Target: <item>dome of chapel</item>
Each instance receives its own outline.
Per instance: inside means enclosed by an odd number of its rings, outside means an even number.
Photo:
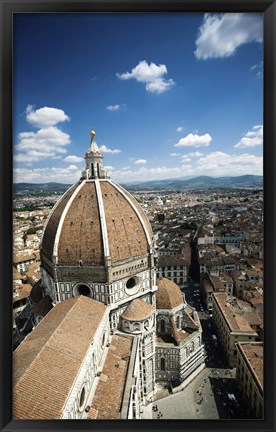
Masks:
[[[169,310],[184,304],[182,293],[178,285],[172,281],[166,278],[157,279],[157,285],[158,287],[156,295],[156,309],[165,309]]]

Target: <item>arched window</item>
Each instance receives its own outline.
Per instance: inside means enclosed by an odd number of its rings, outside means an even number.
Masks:
[[[180,328],[180,318],[179,314],[176,318],[176,322],[177,328]]]
[[[160,367],[161,371],[165,371],[166,370],[165,365],[165,358],[161,358],[160,363]]]
[[[165,333],[165,321],[166,320],[162,319],[160,321],[160,329],[161,333]]]
[[[138,323],[134,323],[134,327],[133,325],[134,331],[136,330],[140,330],[140,324]]]

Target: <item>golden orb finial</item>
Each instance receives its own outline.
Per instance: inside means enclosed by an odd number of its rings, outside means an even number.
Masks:
[[[90,136],[93,138],[96,134],[94,130],[91,130],[90,132]]]

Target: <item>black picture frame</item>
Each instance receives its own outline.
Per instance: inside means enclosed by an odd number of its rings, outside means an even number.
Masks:
[[[104,0],[99,1],[89,0],[78,1],[74,0],[28,0],[0,0],[1,28],[1,51],[2,93],[1,138],[1,183],[0,196],[1,216],[0,221],[1,273],[0,298],[1,316],[0,329],[1,333],[0,360],[1,364],[0,381],[1,396],[0,411],[0,423],[1,431],[78,431],[87,430],[112,431],[116,430],[120,431],[132,429],[139,430],[166,430],[170,429],[190,431],[217,430],[253,431],[258,430],[267,432],[276,430],[275,419],[275,319],[274,314],[275,306],[275,270],[276,266],[275,247],[276,243],[275,232],[275,194],[276,190],[275,157],[275,96],[276,90],[275,86],[276,16],[275,1],[253,0],[204,0],[176,0],[172,1],[120,0],[116,1]],[[160,422],[149,420],[118,421],[56,420],[24,420],[18,421],[12,420],[12,251],[12,169],[13,165],[12,150],[13,137],[12,126],[13,122],[12,107],[12,18],[14,13],[42,12],[153,12],[264,12],[264,18],[264,220],[264,314],[265,318],[264,335],[265,366],[264,383],[264,420],[164,420]]]

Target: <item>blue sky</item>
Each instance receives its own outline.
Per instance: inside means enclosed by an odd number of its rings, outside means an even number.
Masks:
[[[72,183],[77,181],[84,166],[84,155],[89,145],[91,128],[95,130],[97,143],[102,151],[110,176],[119,183],[200,175],[228,176],[263,173],[263,42],[263,15],[258,13],[234,14],[167,13],[117,13],[39,14],[14,14],[14,47],[13,51],[14,81],[13,113],[14,129],[14,182],[55,182]]]

